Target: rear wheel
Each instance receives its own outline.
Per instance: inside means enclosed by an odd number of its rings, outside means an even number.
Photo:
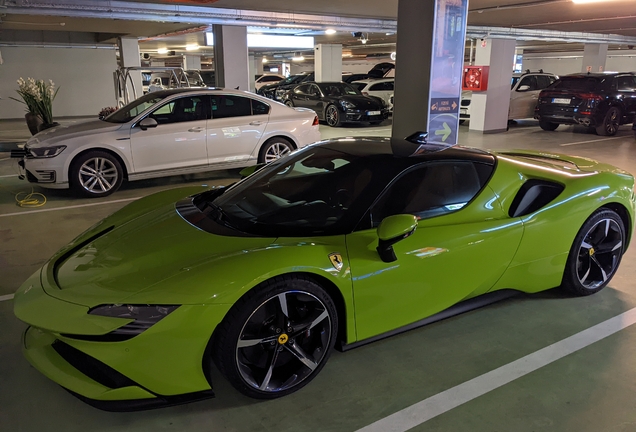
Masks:
[[[311,280],[300,276],[288,276],[273,279],[245,296],[235,304],[219,327],[214,339],[214,360],[218,368],[236,389],[247,396],[262,399],[271,399],[287,395],[298,390],[311,381],[325,365],[333,347],[338,327],[338,319],[333,301],[323,288]]]
[[[294,150],[294,146],[287,139],[280,137],[275,137],[266,142],[263,146],[260,152],[258,162],[261,163],[269,163],[281,158],[289,153]]]
[[[294,106],[293,102],[291,100],[287,100],[286,102],[285,100],[285,105],[289,107],[293,108]]]
[[[607,209],[601,209],[593,213],[583,225],[576,237],[571,250],[569,254],[563,279],[562,287],[574,294],[582,296],[588,295],[598,292],[608,284],[618,268],[624,251],[625,239],[625,228],[619,215],[614,211]]]
[[[619,109],[615,107],[611,107],[606,114],[604,118],[603,123],[597,126],[596,129],[597,134],[601,136],[614,136],[618,131],[620,123],[621,113]]]
[[[91,151],[78,157],[72,162],[69,174],[69,182],[71,188],[76,194],[87,197],[102,197],[110,195],[117,190],[121,186],[123,179],[123,170],[121,165],[117,158],[111,154],[103,151]]]
[[[339,127],[341,124],[341,118],[340,113],[336,106],[334,105],[329,105],[326,109],[325,115],[326,119],[328,125],[332,127]]]
[[[558,128],[559,124],[557,123],[549,122],[541,120],[540,120],[539,124],[541,128],[542,129],[546,131],[554,131]]]

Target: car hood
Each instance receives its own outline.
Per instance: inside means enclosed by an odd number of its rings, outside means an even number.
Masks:
[[[383,108],[383,104],[379,99],[362,95],[348,95],[339,97],[336,99],[352,103],[359,109],[372,110],[379,110]]]
[[[27,146],[34,147],[53,144],[59,141],[66,140],[79,136],[87,136],[101,133],[114,131],[120,129],[122,125],[99,120],[92,120],[68,125],[61,125],[43,131],[30,138],[27,142]]]
[[[106,226],[99,232],[73,246],[56,257],[45,267],[49,281],[45,289],[49,295],[66,301],[91,307],[103,303],[121,303],[128,297],[155,285],[168,278],[186,274],[192,268],[203,264],[212,265],[224,258],[268,246],[276,239],[257,237],[235,237],[216,235],[195,228],[179,216],[173,203],[155,209],[119,226]]]

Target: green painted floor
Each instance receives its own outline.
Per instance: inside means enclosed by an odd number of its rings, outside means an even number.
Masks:
[[[426,398],[492,370],[636,307],[636,247],[632,247],[623,259],[622,266],[609,287],[595,296],[574,299],[553,291],[532,296],[521,296],[345,353],[335,352],[320,375],[308,386],[291,396],[268,402],[250,400],[237,393],[217,372],[213,376],[217,398],[178,407],[135,413],[105,413],[84,404],[31,368],[20,354],[20,335],[25,326],[12,316],[12,301],[0,301],[0,431],[13,431],[353,431]],[[414,431],[550,431],[619,432],[636,431],[636,327],[631,327],[416,427]],[[126,204],[122,202],[36,213],[15,206],[13,193],[32,190],[30,184],[11,176],[15,171],[14,163],[0,152],[0,296],[11,293],[56,250],[97,221]],[[636,173],[636,140],[625,125],[616,138],[606,139],[574,127],[562,127],[554,133],[542,132],[532,120],[513,125],[508,133],[486,136],[461,126],[460,143],[481,148],[527,148],[589,156]],[[129,183],[113,196],[100,200],[77,199],[64,191],[49,191],[34,187],[48,197],[44,210],[134,198],[184,184],[226,184],[236,180],[237,172],[223,171],[211,174]],[[333,129],[322,127],[323,137],[390,134],[390,126],[369,128]]]

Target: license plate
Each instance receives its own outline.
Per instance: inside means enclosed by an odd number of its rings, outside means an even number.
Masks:
[[[381,111],[368,111],[367,114],[368,116],[372,116],[381,115]]]
[[[552,101],[552,103],[557,104],[570,104],[571,100],[572,99],[566,98],[553,98]]]

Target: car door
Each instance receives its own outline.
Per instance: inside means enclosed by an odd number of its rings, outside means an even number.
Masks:
[[[413,323],[439,312],[464,299],[488,292],[509,265],[520,242],[523,228],[519,220],[512,221],[502,209],[494,192],[484,185],[492,171],[492,166],[465,161],[444,161],[421,164],[401,175],[379,198],[364,219],[360,230],[346,236],[354,296],[357,336],[361,340]],[[393,245],[397,261],[385,264],[376,251],[378,244],[376,229],[382,219],[393,214],[414,214],[419,220],[417,230],[409,237]]]
[[[290,93],[290,97],[294,107],[303,107],[307,108],[309,104],[309,100],[308,100],[310,85],[308,84],[303,84],[295,87]]]
[[[317,84],[310,84],[308,90],[306,107],[311,109],[318,113],[323,111],[323,105],[322,94]]]
[[[238,95],[226,94],[215,94],[210,96],[211,104],[211,118],[208,123],[208,149],[209,161],[211,165],[234,163],[249,160],[256,147],[261,143],[269,118],[270,107],[265,103],[255,99]]]
[[[629,123],[634,122],[636,114],[636,77],[631,75],[625,75],[623,76],[619,76],[615,78],[617,85],[618,94],[622,101],[624,112],[621,114],[626,118],[622,119],[624,123]]]
[[[538,88],[537,77],[534,75],[528,75],[521,78],[516,86],[511,93],[511,97],[509,113],[509,119],[519,119],[534,117],[534,109],[536,105],[540,91]]]
[[[160,105],[146,117],[153,118],[157,123],[156,127],[143,130],[137,124],[131,130],[130,137],[134,170],[136,173],[166,170],[190,167],[204,166],[208,164],[206,125],[209,112],[209,98],[204,95],[190,95],[173,99]]]

